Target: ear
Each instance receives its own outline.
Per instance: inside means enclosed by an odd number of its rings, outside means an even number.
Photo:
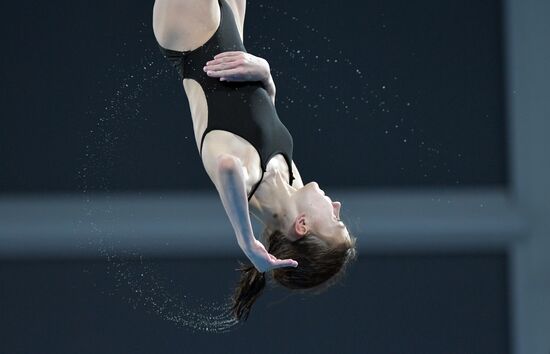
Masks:
[[[297,218],[294,224],[294,230],[297,237],[297,239],[299,239],[303,237],[308,233],[309,229],[308,225],[307,224],[307,219],[305,215],[306,214],[300,214]]]

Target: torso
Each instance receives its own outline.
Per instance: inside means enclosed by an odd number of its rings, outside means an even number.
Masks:
[[[163,47],[181,51],[192,50],[199,47],[211,37],[217,30],[220,20],[220,14],[218,0],[156,0],[153,11],[153,29],[158,43]],[[217,157],[223,154],[228,154],[239,158],[243,164],[247,193],[259,181],[262,175],[260,164],[260,157],[256,149],[247,140],[229,131],[217,130],[209,132],[205,137],[202,147],[201,158],[206,171],[216,185]],[[194,80],[185,78],[182,82],[190,107],[196,144],[199,151],[202,137],[208,125],[208,108],[205,94],[200,84]],[[242,39],[244,21],[241,15],[245,5],[245,0],[225,0],[232,9]],[[269,161],[266,170],[275,169],[288,176],[287,163],[282,155],[278,154]],[[298,188],[303,186],[299,173],[295,169],[293,186]]]

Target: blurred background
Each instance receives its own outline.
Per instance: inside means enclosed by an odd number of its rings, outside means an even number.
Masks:
[[[550,3],[532,0],[449,1],[351,1],[344,3],[247,0],[244,42],[248,52],[269,61],[277,88],[276,109],[294,139],[294,159],[305,183],[316,180],[332,199],[342,201],[342,218],[357,239],[359,257],[340,283],[319,296],[298,295],[279,288],[269,288],[255,305],[247,323],[222,334],[195,328],[190,314],[206,312],[202,306],[229,297],[238,279],[237,261],[246,261],[214,188],[203,169],[194,140],[188,103],[176,73],[160,54],[151,29],[152,2],[59,1],[55,3],[2,2],[4,44],[0,60],[2,120],[0,131],[0,353],[479,353],[550,354],[550,235],[550,162],[548,158],[550,53],[548,44]]]

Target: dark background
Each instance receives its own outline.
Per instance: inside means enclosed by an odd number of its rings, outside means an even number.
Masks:
[[[473,255],[448,254],[434,255],[426,254],[383,256],[371,256],[350,268],[344,280],[329,291],[317,296],[289,295],[288,291],[277,288],[266,291],[257,302],[246,324],[228,333],[211,334],[178,327],[141,304],[145,296],[134,293],[136,279],[152,261],[159,270],[156,275],[162,274],[175,281],[161,283],[176,301],[187,303],[187,311],[194,308],[183,295],[204,296],[205,300],[220,300],[222,294],[229,295],[235,285],[234,260],[211,259],[159,260],[132,263],[120,270],[111,263],[98,261],[60,261],[17,263],[0,262],[0,271],[3,287],[0,291],[0,310],[2,314],[0,353],[249,353],[408,353],[468,353],[507,353],[507,300],[502,296],[507,290],[505,257],[497,254],[484,253]],[[123,274],[124,281],[115,281],[116,270]],[[147,292],[147,280],[138,280],[145,286],[142,290]],[[163,297],[153,296],[155,302]],[[28,278],[37,279],[30,284]]]
[[[501,6],[498,1],[443,2],[432,0],[412,2],[388,1],[317,2],[279,1],[275,4],[248,0],[245,28],[245,46],[250,53],[269,60],[277,87],[276,109],[295,140],[295,160],[305,181],[317,180],[321,186],[352,188],[506,185],[507,181],[505,117],[503,113]],[[4,125],[0,131],[0,193],[36,193],[77,192],[83,190],[141,191],[168,190],[215,190],[202,167],[196,148],[187,100],[176,74],[158,51],[151,27],[152,2],[118,1],[114,2],[60,1],[53,5],[46,2],[2,2],[0,9],[8,18],[0,24],[4,37],[1,72]]]
[[[244,44],[250,53],[268,59],[277,87],[277,112],[294,137],[294,157],[305,182],[315,180],[330,188],[408,188],[508,186],[504,101],[501,8],[500,1],[373,1],[323,2],[282,0],[275,2],[248,1]],[[131,304],[132,288],[107,271],[114,264],[102,259],[0,261],[0,353],[213,353],[217,352],[284,353],[508,353],[507,256],[504,251],[493,253],[361,255],[344,284],[318,297],[291,297],[271,308],[268,303],[286,295],[283,290],[267,292],[255,306],[249,325],[225,335],[195,334]],[[0,68],[2,115],[0,134],[0,195],[96,192],[215,191],[201,164],[194,141],[188,104],[176,73],[160,55],[151,28],[152,2],[116,1],[63,1],[54,2],[1,2],[0,9],[5,18],[0,24],[4,37]],[[228,294],[236,282],[233,259],[161,259],[149,260],[185,283],[190,293]]]

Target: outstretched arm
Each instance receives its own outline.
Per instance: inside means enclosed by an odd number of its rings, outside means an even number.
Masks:
[[[294,268],[299,264],[291,259],[281,260],[268,253],[263,244],[254,238],[248,207],[244,178],[243,167],[240,160],[230,155],[224,155],[218,159],[218,170],[216,188],[217,188],[223,204],[237,237],[238,243],[241,248],[259,272],[265,272],[276,268],[293,266]]]
[[[239,246],[245,251],[252,246],[254,238],[253,231],[248,211],[248,204],[245,187],[243,169],[240,161],[230,155],[222,155],[218,160],[218,170],[216,187],[220,196],[221,200],[235,232]]]

